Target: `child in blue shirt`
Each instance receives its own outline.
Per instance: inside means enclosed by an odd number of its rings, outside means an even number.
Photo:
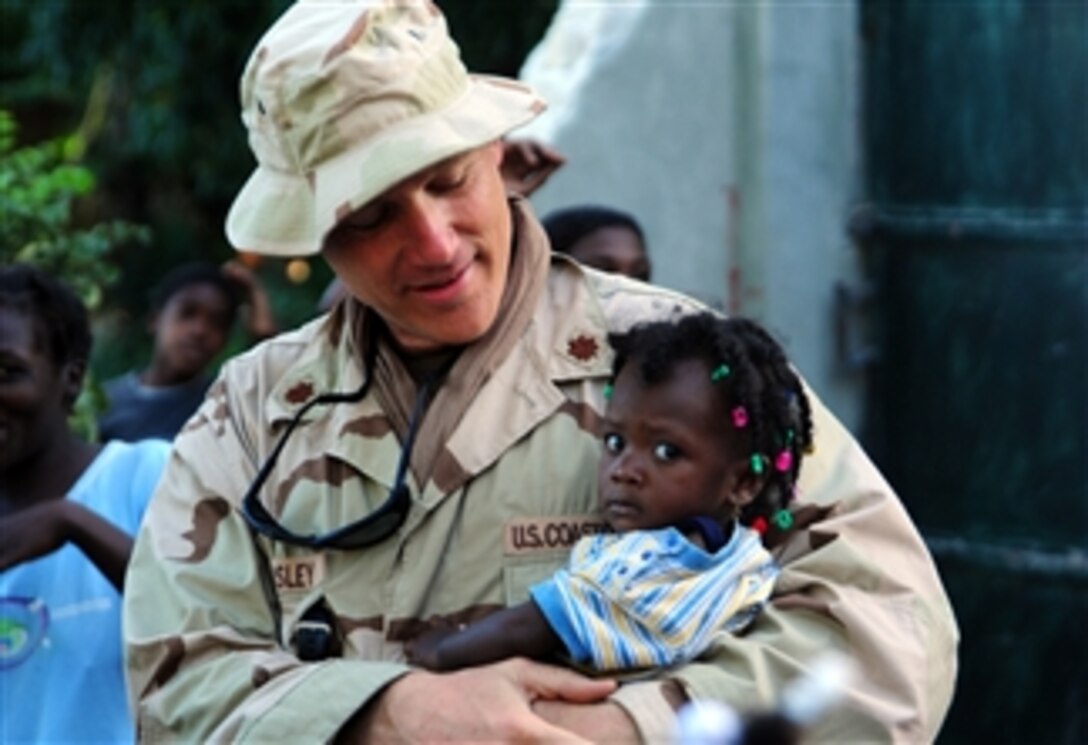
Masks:
[[[121,591],[135,533],[169,455],[169,444],[161,440],[99,445],[82,440],[68,426],[68,415],[81,388],[92,341],[86,309],[71,289],[39,269],[22,263],[0,267],[0,713],[0,742],[133,742],[135,735],[123,681],[120,619]]]

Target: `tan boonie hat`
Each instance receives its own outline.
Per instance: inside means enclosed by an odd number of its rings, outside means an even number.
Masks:
[[[324,236],[338,221],[400,181],[437,162],[493,141],[535,117],[546,106],[533,90],[516,81],[468,74],[440,10],[432,3],[419,0],[301,0],[286,11],[261,39],[247,64],[241,83],[242,115],[259,166],[235,199],[227,218],[226,235],[236,249],[278,256],[310,255],[320,251]]]

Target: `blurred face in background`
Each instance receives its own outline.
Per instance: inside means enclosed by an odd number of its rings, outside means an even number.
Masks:
[[[152,331],[155,336],[155,365],[168,372],[170,384],[183,382],[194,378],[205,371],[225,346],[229,336],[232,314],[230,300],[218,286],[203,282],[183,286],[170,296],[152,322]]]
[[[568,251],[569,255],[584,264],[606,272],[623,275],[644,281],[650,281],[651,267],[645,246],[636,232],[627,227],[616,225],[597,229],[572,244]]]

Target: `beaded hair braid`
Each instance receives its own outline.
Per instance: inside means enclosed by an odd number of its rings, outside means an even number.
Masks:
[[[650,385],[665,381],[679,362],[694,359],[704,361],[714,386],[721,386],[725,395],[718,397],[723,427],[733,428],[750,449],[749,469],[765,480],[762,490],[740,513],[740,522],[764,533],[770,522],[783,531],[793,525],[788,505],[793,496],[803,454],[812,449],[812,425],[809,403],[801,383],[778,343],[758,324],[742,317],[725,318],[706,312],[682,317],[676,321],[660,321],[637,325],[626,333],[608,336],[615,353],[612,373],[613,381],[628,363],[636,363],[643,380]]]

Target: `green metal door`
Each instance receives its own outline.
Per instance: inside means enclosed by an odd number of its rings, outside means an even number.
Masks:
[[[942,2],[864,2],[862,32],[865,70],[866,185],[868,205],[852,226],[875,290],[878,352],[872,365],[863,439],[922,529],[946,582],[962,630],[961,669],[955,702],[940,739],[944,743],[1088,743],[1088,220],[1088,3],[1027,0]]]

